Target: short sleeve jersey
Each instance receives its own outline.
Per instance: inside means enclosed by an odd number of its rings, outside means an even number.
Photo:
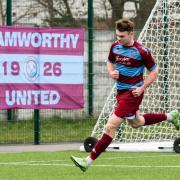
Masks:
[[[115,69],[119,71],[119,78],[116,82],[116,86],[118,90],[132,90],[134,85],[138,87],[143,85],[143,75],[145,66],[149,71],[155,70],[157,66],[152,56],[150,51],[141,44],[138,42],[136,40],[132,46],[125,46],[121,45],[118,41],[115,41],[112,45],[109,52],[108,61],[111,63],[115,64]]]

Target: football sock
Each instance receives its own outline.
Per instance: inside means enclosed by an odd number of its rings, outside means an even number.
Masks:
[[[167,120],[167,116],[168,115],[159,113],[157,114],[150,113],[148,114],[144,114],[143,116],[145,120],[145,124],[143,125],[149,125],[159,123],[159,122]]]
[[[93,161],[90,157],[91,156],[86,157],[85,159],[88,165],[91,165]]]
[[[90,154],[90,158],[93,160],[95,160],[101,153],[105,151],[105,150],[112,141],[114,139],[108,135],[104,133],[101,138],[97,143],[93,149]]]
[[[169,113],[165,114],[167,115],[167,120],[171,121],[173,118],[171,114]]]

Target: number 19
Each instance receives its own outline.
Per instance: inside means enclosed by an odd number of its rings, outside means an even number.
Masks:
[[[20,71],[20,66],[18,62],[17,61],[13,61],[11,64],[10,69],[10,73],[15,76],[18,75],[19,75]],[[3,69],[4,75],[8,75],[8,65],[6,61],[4,62],[3,62],[2,66],[3,64]]]

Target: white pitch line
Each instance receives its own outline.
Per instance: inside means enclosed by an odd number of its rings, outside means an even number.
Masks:
[[[125,168],[180,168],[180,165],[176,165],[166,166],[156,166],[152,165],[154,166],[146,165],[94,165],[92,166],[103,167],[110,167]]]
[[[104,165],[101,164],[97,165],[91,165],[94,167],[105,167],[122,168],[180,168],[180,165],[170,165],[168,166],[169,165],[162,166],[156,165],[158,166],[144,165],[134,165],[118,164],[120,165],[114,164],[110,164]],[[31,163],[27,163],[29,162],[27,161],[23,163],[21,162],[1,162],[0,165],[8,165],[23,166],[21,165],[26,166],[61,166],[72,167],[74,166],[75,168],[75,165],[71,164],[61,163],[62,164],[58,163],[36,163],[32,164],[32,160]]]
[[[18,164],[22,164],[22,165],[26,164],[30,164],[33,163],[31,164],[36,163],[42,164],[40,163],[46,163],[51,162],[49,163],[58,162],[69,162],[66,160],[40,160],[38,161],[22,161],[8,162],[0,162],[0,165],[5,165],[16,164],[14,165]]]
[[[108,160],[113,159],[111,160],[116,159],[129,159],[144,158],[151,158],[166,157],[180,157],[179,155],[158,155],[154,156],[120,156],[116,157],[102,158],[100,159],[104,159]]]
[[[22,161],[6,162],[0,162],[0,165],[25,165],[25,164],[29,165],[33,164],[31,165],[44,165],[42,164],[47,165],[52,165],[52,164],[56,165],[60,165],[62,164],[57,164],[57,162],[69,162],[68,159],[66,160],[42,160],[32,161],[34,160],[30,161]],[[124,159],[132,159],[147,158],[152,158],[167,157],[180,157],[180,156],[176,154],[174,155],[164,155],[148,156],[120,156],[105,158],[100,158],[103,160]],[[107,166],[117,166],[115,165],[104,165]],[[93,165],[96,166],[101,166],[99,165]],[[52,162],[56,162],[56,164],[54,163]],[[104,166],[103,164],[102,166]]]
[[[39,163],[35,164],[27,163],[17,163],[11,162],[9,163],[0,163],[0,165],[8,165],[23,166],[71,166],[71,167],[75,165],[72,164],[61,164],[51,163],[53,164],[47,163]]]

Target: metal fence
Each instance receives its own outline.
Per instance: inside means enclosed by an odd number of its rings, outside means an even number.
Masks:
[[[86,1],[76,0],[78,1],[69,0],[68,8],[61,0],[57,1],[49,0],[33,0],[29,1],[25,0],[0,0],[0,24],[3,25],[24,26],[39,27],[85,27],[85,35],[84,66],[84,100],[85,104],[83,109],[79,110],[71,110],[49,109],[37,111],[30,109],[17,109],[10,111],[4,110],[0,110],[0,144],[32,143],[38,144],[41,143],[54,143],[62,141],[82,141],[84,137],[90,135],[93,126],[103,107],[107,97],[111,91],[114,81],[109,78],[106,68],[106,63],[111,43],[115,39],[114,32],[114,24],[111,17],[112,13],[110,6],[107,1],[94,0],[94,5],[92,0]],[[76,131],[77,125],[79,125],[82,129]],[[128,7],[128,13],[133,13]]]
[[[84,67],[84,97],[85,105],[83,109],[79,110],[59,110],[51,109],[41,110],[38,112],[31,109],[16,109],[11,111],[3,110],[0,111],[0,144],[32,143],[38,144],[41,143],[53,143],[63,141],[80,141],[83,139],[77,136],[79,132],[74,132],[74,126],[68,128],[70,129],[63,128],[64,119],[68,121],[83,119],[89,119],[89,115],[92,115],[96,119],[101,111],[105,101],[114,83],[108,76],[106,69],[106,62],[110,45],[114,38],[114,26],[112,29],[108,27],[109,20],[101,18],[94,20],[94,24],[96,24],[96,29],[87,29],[92,27],[88,26],[90,22],[93,26],[93,16],[91,9],[88,10],[88,4],[86,3],[82,8],[86,9],[86,13],[80,11],[74,7],[71,12],[79,17],[72,19],[68,24],[61,16],[61,18],[57,15],[52,19],[48,8],[43,5],[42,1],[35,0],[31,1],[21,0],[7,0],[6,2],[2,1],[2,7],[1,11],[4,16],[1,16],[1,24],[4,25],[40,27],[48,26],[49,27],[85,27],[85,36]],[[85,123],[81,125],[82,130],[86,135],[90,134],[92,126],[90,127]],[[89,43],[92,42],[93,51],[91,51]],[[90,54],[93,61],[89,62]],[[84,13],[83,18],[78,14]],[[93,69],[88,69],[91,64]],[[94,8],[93,10],[98,12],[98,9]],[[92,37],[88,36],[91,32]],[[89,80],[93,78],[93,82]],[[88,12],[90,13],[88,19]],[[90,93],[90,88],[92,88]]]

